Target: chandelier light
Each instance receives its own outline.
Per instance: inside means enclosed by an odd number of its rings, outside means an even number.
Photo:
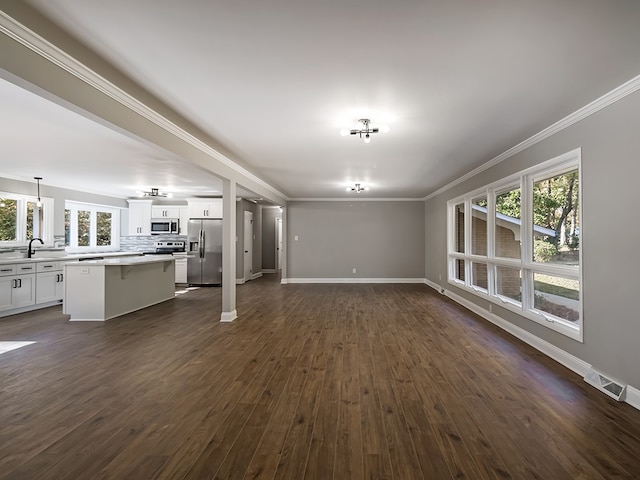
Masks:
[[[360,193],[364,191],[368,191],[369,189],[369,187],[363,187],[360,183],[356,183],[353,187],[347,187],[347,191],[353,191],[359,194]]]
[[[151,188],[150,191],[139,191],[138,194],[141,197],[151,197],[172,198],[173,194],[169,192],[165,193],[161,192],[158,188]]]
[[[352,129],[344,129],[340,132],[342,136],[353,135],[357,135],[364,140],[365,143],[370,143],[371,139],[371,134],[378,133],[378,132],[385,133],[389,132],[389,127],[385,126],[377,127],[372,127],[370,119],[365,118],[357,120],[360,124],[360,128]]]

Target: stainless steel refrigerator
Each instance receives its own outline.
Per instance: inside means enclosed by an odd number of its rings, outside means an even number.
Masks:
[[[188,284],[201,286],[206,285],[222,285],[222,219],[190,219],[188,223],[187,238],[187,280]]]

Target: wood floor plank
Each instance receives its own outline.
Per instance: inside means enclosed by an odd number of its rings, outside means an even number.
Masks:
[[[475,479],[630,480],[640,478],[640,413],[627,404],[615,402],[557,363],[424,285],[303,284],[281,285],[277,275],[268,275],[238,287],[238,319],[230,324],[220,324],[221,289],[197,288],[170,301],[102,323],[69,323],[59,306],[0,319],[0,340],[33,340],[35,344],[0,355],[0,480],[190,479],[339,479],[352,478],[397,480],[466,478]]]

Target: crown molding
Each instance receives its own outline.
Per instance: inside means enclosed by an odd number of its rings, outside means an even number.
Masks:
[[[422,202],[426,199],[422,198],[355,198],[300,198],[290,197],[287,201],[312,202],[352,202],[356,201],[369,202]]]
[[[640,74],[630,80],[548,127],[471,171],[449,183],[423,198],[426,201],[438,195],[496,165],[524,150],[556,134],[574,124],[598,112],[608,106],[639,90],[640,90]]]
[[[0,31],[19,43],[117,102],[209,156],[215,159],[226,166],[283,199],[288,200],[288,197],[269,184],[166,118],[68,54],[22,24],[0,10]]]

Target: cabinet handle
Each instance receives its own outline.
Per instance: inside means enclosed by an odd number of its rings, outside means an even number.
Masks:
[[[10,272],[13,270],[10,268],[6,268],[8,269],[0,269],[0,272]]]
[[[43,268],[53,268],[53,265],[44,265]]]
[[[14,279],[12,281],[12,288],[17,288],[17,281],[18,280]]]

